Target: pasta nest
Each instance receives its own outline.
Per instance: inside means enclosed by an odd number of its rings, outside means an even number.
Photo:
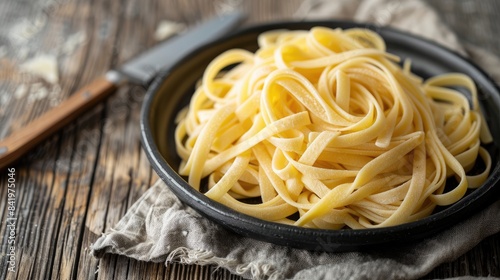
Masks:
[[[193,188],[205,192],[206,196],[238,211],[261,219],[300,226],[326,229],[386,227],[414,221],[430,215],[437,205],[450,205],[461,199],[469,188],[477,188],[487,179],[491,166],[491,157],[481,144],[491,142],[492,138],[480,109],[474,82],[465,74],[449,73],[424,80],[411,72],[411,62],[407,60],[400,66],[400,58],[387,52],[384,40],[376,33],[367,29],[335,29],[316,27],[309,30],[278,30],[262,33],[258,38],[259,49],[254,53],[241,49],[232,49],[221,54],[208,65],[188,106],[178,114],[175,136],[176,148],[181,160],[179,171]],[[479,164],[483,169],[471,172]],[[467,94],[461,93],[457,88],[465,89]]]

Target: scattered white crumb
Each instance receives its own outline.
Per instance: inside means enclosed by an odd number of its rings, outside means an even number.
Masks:
[[[215,5],[215,10],[217,15],[222,15],[233,12],[241,8],[242,2],[242,0],[222,0],[217,2]]]
[[[183,236],[187,236],[188,235],[188,231],[184,230],[183,229],[182,234]]]
[[[58,81],[58,75],[57,60],[55,56],[46,54],[41,54],[31,59],[20,65],[21,71],[38,76],[42,78],[46,81],[51,84],[56,84]]]
[[[42,88],[36,92],[34,94],[35,98],[37,99],[35,100],[40,100],[46,98],[48,95],[48,90],[44,87]]]
[[[160,21],[155,32],[154,36],[155,40],[160,41],[164,40],[180,32],[186,28],[184,24],[176,22],[165,20],[161,21]]]
[[[28,103],[32,103],[46,98],[47,97],[49,92],[47,88],[43,87],[44,86],[38,87],[39,86],[34,87],[32,86],[30,90],[30,94],[28,96]]]
[[[14,93],[14,97],[17,99],[20,99],[24,97],[28,91],[28,88],[26,84],[21,84],[21,85],[17,87]]]
[[[82,31],[80,31],[69,36],[64,43],[61,48],[61,51],[65,54],[70,54],[74,52],[76,48],[83,44],[86,40],[86,34]]]
[[[28,92],[29,92],[27,99],[28,103],[32,103],[36,101],[38,101],[47,97],[49,92],[48,93],[48,89],[44,87],[45,86],[41,83],[32,83],[30,87]]]

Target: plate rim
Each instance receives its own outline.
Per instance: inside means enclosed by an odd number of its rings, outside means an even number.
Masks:
[[[179,199],[194,209],[199,213],[219,223],[223,220],[223,226],[251,238],[262,240],[276,244],[315,250],[339,252],[355,249],[357,250],[385,244],[389,242],[397,244],[415,241],[411,236],[400,237],[398,241],[390,237],[397,233],[416,230],[423,227],[428,227],[440,222],[444,223],[437,229],[431,229],[431,234],[426,234],[422,238],[432,235],[442,230],[448,224],[457,224],[450,221],[450,215],[466,212],[474,206],[467,216],[471,216],[486,206],[477,204],[491,204],[494,200],[487,197],[495,187],[500,179],[500,163],[490,170],[490,175],[484,185],[452,205],[439,212],[417,221],[388,227],[361,229],[347,229],[335,230],[306,228],[266,221],[238,212],[222,204],[210,199],[187,184],[175,170],[163,158],[156,144],[149,121],[151,109],[156,96],[165,79],[181,64],[206,48],[213,48],[222,42],[248,33],[281,28],[285,26],[294,27],[306,25],[313,26],[351,26],[346,28],[367,28],[375,31],[383,36],[391,36],[413,41],[420,45],[435,49],[463,62],[481,75],[495,88],[497,96],[500,92],[500,88],[486,72],[476,64],[458,53],[425,38],[389,27],[373,25],[369,23],[346,21],[327,20],[325,21],[280,21],[253,25],[240,29],[200,47],[187,55],[177,63],[159,73],[147,90],[141,110],[140,123],[142,146],[154,170]],[[332,248],[311,248],[314,242],[304,242],[293,245],[290,238],[296,235],[314,237],[325,240]],[[266,234],[262,232],[269,231],[274,233]],[[372,240],[365,240],[368,235]]]

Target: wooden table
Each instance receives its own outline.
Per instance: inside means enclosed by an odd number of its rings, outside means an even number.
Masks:
[[[105,231],[112,227],[157,178],[141,149],[139,138],[139,111],[145,91],[141,87],[125,85],[113,96],[46,141],[12,167],[16,173],[0,170],[0,215],[2,223],[0,228],[1,244],[0,278],[19,279],[241,279],[224,270],[209,266],[146,263],[111,254],[99,260],[89,254],[89,246]],[[182,0],[143,1],[135,0],[116,1],[96,0],[39,0],[33,1],[5,0],[0,3],[0,139],[20,128],[67,97],[73,92],[107,70],[156,43],[153,34],[160,20],[168,19],[189,25],[211,16],[217,11],[241,2],[250,14],[247,24],[251,23],[291,18],[302,1],[250,1],[228,0],[224,1]],[[500,6],[497,0],[482,1],[462,0],[428,1],[437,8],[447,23],[466,41],[475,43],[500,55],[499,27],[497,14]],[[453,262],[442,264],[427,276],[437,278],[467,275],[484,276],[488,275],[499,276],[500,233],[483,241],[470,251]],[[53,55],[58,61],[59,79],[54,86],[36,77],[21,73],[18,65],[39,54]],[[16,225],[15,246],[16,273],[8,272],[8,245],[10,232],[7,221],[9,204],[7,188],[10,173],[15,180],[15,209]]]

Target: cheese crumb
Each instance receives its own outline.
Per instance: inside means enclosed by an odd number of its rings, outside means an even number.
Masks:
[[[14,97],[17,99],[20,99],[24,97],[28,91],[28,87],[24,84],[21,84],[21,85],[17,87],[14,93]]]
[[[80,31],[80,32],[75,33],[68,37],[64,44],[62,46],[62,52],[66,54],[70,54],[73,53],[76,48],[81,45],[87,40],[86,35],[84,32]]]
[[[46,54],[41,54],[31,59],[20,65],[21,71],[38,76],[42,78],[50,84],[54,84],[58,83],[58,75],[57,60],[55,56]]]
[[[160,41],[164,40],[174,35],[179,33],[186,28],[184,24],[166,20],[162,20],[158,25],[154,35],[155,40]]]

